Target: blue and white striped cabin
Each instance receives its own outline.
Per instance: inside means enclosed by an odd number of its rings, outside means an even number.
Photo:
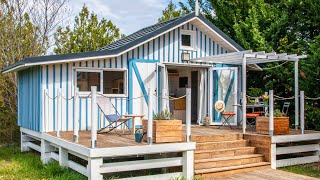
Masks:
[[[219,114],[215,112],[211,104],[220,99],[225,101],[228,109],[233,110],[232,103],[239,101],[236,95],[238,80],[237,67],[224,66],[220,64],[196,63],[188,63],[188,59],[217,55],[232,52],[243,51],[241,47],[205,18],[201,15],[196,16],[194,12],[180,17],[144,28],[97,51],[80,53],[25,58],[17,63],[4,68],[2,72],[9,72],[14,71],[18,72],[18,126],[40,132],[50,132],[56,130],[57,106],[57,99],[49,99],[56,97],[60,87],[62,91],[61,117],[62,121],[61,131],[73,131],[74,104],[73,99],[75,87],[79,88],[80,99],[79,130],[89,130],[91,126],[90,106],[91,102],[87,92],[90,85],[97,85],[99,91],[110,98],[99,97],[98,101],[107,113],[115,113],[109,101],[114,105],[120,114],[148,114],[147,97],[131,100],[133,98],[145,95],[149,87],[155,90],[155,94],[161,96],[162,89],[166,89],[169,94],[176,97],[184,95],[186,86],[190,88],[194,94],[192,101],[192,122],[197,123],[202,123],[202,119],[207,116],[211,118],[213,123],[220,123]],[[176,116],[183,118],[183,109],[175,109],[173,102],[166,105]],[[164,106],[159,98],[153,96],[154,111],[160,111]],[[105,126],[106,122],[101,113],[97,111],[99,119],[98,128]],[[48,104],[46,108],[44,100],[46,90],[48,94]]]

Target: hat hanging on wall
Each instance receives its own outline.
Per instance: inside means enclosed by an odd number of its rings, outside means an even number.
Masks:
[[[218,100],[215,104],[215,109],[217,112],[221,112],[224,111],[225,107],[225,105],[224,101],[220,100]]]

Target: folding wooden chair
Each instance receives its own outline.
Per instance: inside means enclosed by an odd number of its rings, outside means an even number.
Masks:
[[[105,127],[101,128],[98,132],[98,134],[107,133],[108,133],[114,130],[118,135],[118,132],[114,129],[116,129],[121,126],[124,125],[124,127],[127,127],[131,133],[131,130],[127,124],[127,121],[131,119],[132,118],[126,118],[122,117],[118,114],[112,114],[106,115],[100,106],[98,105],[99,108],[106,119],[109,123]],[[110,129],[107,131],[105,131],[105,129]]]
[[[247,125],[249,125],[250,128],[253,132],[255,129],[256,123],[256,119],[259,115],[260,114],[248,113],[246,115],[246,119]]]
[[[224,124],[228,124],[228,126],[232,129],[233,129],[229,121],[232,117],[236,115],[234,112],[222,112],[221,114],[223,119],[223,123],[217,128],[220,129],[220,127],[226,125]]]

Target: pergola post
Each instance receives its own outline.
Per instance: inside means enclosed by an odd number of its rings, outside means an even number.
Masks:
[[[298,58],[295,62],[294,68],[295,68],[294,72],[295,80],[295,91],[294,89],[295,95],[295,129],[298,130],[299,124],[299,90],[298,73],[298,65],[299,61]]]
[[[246,82],[247,84],[246,79],[246,57],[244,54],[242,62],[242,114],[243,112],[242,117],[243,133],[246,133],[246,102],[247,104],[246,99]]]

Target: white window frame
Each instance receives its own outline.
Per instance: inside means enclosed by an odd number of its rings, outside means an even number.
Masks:
[[[128,92],[127,88],[128,88],[127,84],[128,74],[127,69],[121,68],[93,68],[88,67],[84,68],[74,68],[75,75],[74,82],[75,87],[77,87],[77,72],[96,72],[100,73],[100,91],[98,88],[97,91],[99,93],[103,93],[103,72],[106,71],[114,71],[123,72],[124,74],[124,93],[122,94],[104,94],[103,95],[110,97],[127,97],[127,92]],[[79,91],[79,95],[82,96],[87,96],[92,92],[90,91]]]
[[[181,49],[181,50],[185,50],[194,51],[196,50],[196,45],[195,47],[196,43],[196,33],[195,31],[187,30],[181,30],[180,33],[180,43],[179,41]],[[190,35],[191,46],[183,46],[182,43],[182,35]]]

